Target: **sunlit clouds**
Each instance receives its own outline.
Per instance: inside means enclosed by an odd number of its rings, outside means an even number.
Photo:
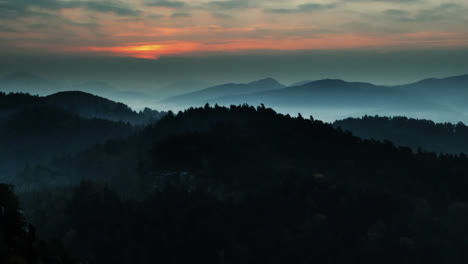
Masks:
[[[265,1],[232,0],[228,1],[185,1],[139,0],[135,1],[19,0],[0,0],[0,52],[57,53],[89,53],[99,56],[118,56],[156,59],[165,56],[188,55],[209,52],[243,52],[267,50],[362,49],[370,48],[375,49],[451,48],[468,47],[468,31],[464,26],[468,22],[464,15],[468,10],[464,1],[442,1],[430,0],[408,1],[389,0],[369,1],[364,0],[308,1]]]
[[[163,55],[167,55],[182,54],[190,52],[196,51],[199,45],[200,44],[194,43],[166,43],[162,44],[142,43],[135,43],[122,46],[102,47],[82,47],[74,49],[69,49],[69,51],[80,52],[91,52],[101,54],[109,54],[113,55],[124,56],[139,58],[152,59],[156,59]]]

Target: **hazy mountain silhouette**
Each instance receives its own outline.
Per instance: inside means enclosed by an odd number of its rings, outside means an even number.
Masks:
[[[187,104],[196,105],[203,104],[207,102],[211,101],[216,98],[236,95],[240,95],[263,91],[278,89],[285,87],[277,81],[271,78],[268,78],[244,84],[230,83],[216,86],[208,88],[198,91],[190,93],[172,97],[163,100],[163,102],[168,103]]]
[[[180,109],[193,105],[200,106],[206,103],[225,105],[246,103],[253,105],[265,104],[274,107],[283,112],[291,113],[316,114],[329,121],[354,116],[360,116],[368,114],[375,115],[405,115],[420,118],[428,118],[443,121],[457,122],[466,119],[464,112],[468,112],[466,103],[468,99],[467,90],[463,87],[468,87],[467,76],[460,76],[441,79],[428,79],[417,83],[401,86],[388,86],[378,85],[362,82],[351,82],[335,79],[326,79],[315,81],[303,81],[294,86],[270,88],[266,85],[259,91],[244,89],[235,84],[226,84],[183,95],[170,98],[164,102]],[[242,92],[223,93],[222,90],[237,90]]]
[[[396,99],[400,100],[404,98],[405,93],[390,87],[373,85],[373,84],[361,82],[347,82],[342,80],[330,79],[308,82],[301,85],[272,90],[263,91],[240,95],[218,97],[209,101],[210,103],[235,104],[247,103],[256,105],[262,103],[269,105],[280,106],[291,106],[316,107],[320,106],[345,108],[350,107],[381,107],[384,105],[391,104]]]
[[[72,90],[76,91],[80,91],[93,94],[113,100],[148,100],[149,95],[144,93],[135,91],[121,90],[105,82],[101,81],[89,81],[76,85],[72,86]]]
[[[1,81],[14,82],[19,82],[31,84],[35,84],[48,83],[46,80],[30,72],[16,72],[11,74],[4,76],[0,79]]]
[[[290,84],[289,87],[298,86],[306,84],[310,82],[312,82],[312,80],[303,80],[305,81],[301,81]]]
[[[454,92],[456,91],[461,92],[467,92],[468,88],[468,74],[464,75],[454,76],[443,78],[432,78],[426,79],[413,83],[404,85],[394,86],[400,88],[407,90],[417,90],[425,92],[435,92],[439,93]]]
[[[466,112],[468,104],[468,75],[462,75],[460,76],[456,76],[438,79],[436,78],[426,79],[415,83],[398,86],[394,87],[405,91],[411,96],[423,98],[444,105],[460,107]]]
[[[105,82],[101,81],[89,81],[76,85],[72,86],[74,90],[76,90],[84,92],[91,93],[98,95],[100,93],[108,93],[117,91],[118,89]]]
[[[168,84],[156,90],[155,93],[158,97],[158,99],[161,99],[170,97],[187,93],[193,92],[214,86],[215,84],[206,81],[194,80],[190,80],[184,79],[186,80],[178,80],[174,82]]]
[[[16,73],[9,74],[5,76],[0,77],[0,91],[7,92],[28,92],[34,94],[43,94],[51,91],[55,84],[50,81],[40,77],[30,72],[14,72]]]

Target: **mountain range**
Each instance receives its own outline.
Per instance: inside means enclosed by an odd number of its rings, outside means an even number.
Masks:
[[[245,84],[231,83],[224,84],[211,87],[197,91],[168,98],[162,101],[166,103],[188,104],[192,104],[196,105],[203,104],[209,101],[216,100],[223,97],[230,96],[237,96],[244,95],[257,92],[268,91],[268,90],[284,88],[285,86],[277,81],[271,78],[268,78],[256,81]]]
[[[0,91],[28,92],[34,94],[47,95],[62,91],[81,91],[98,95],[114,100],[121,101],[140,109],[146,105],[163,109],[177,111],[193,106],[201,106],[207,103],[224,105],[241,104],[259,105],[264,104],[274,108],[283,113],[293,114],[300,113],[307,116],[312,115],[323,120],[332,122],[338,119],[367,115],[400,116],[429,119],[440,122],[451,122],[468,121],[468,75],[456,76],[438,79],[432,78],[408,84],[392,86],[376,85],[364,82],[349,82],[337,79],[327,79],[312,81],[301,81],[287,86],[272,78],[268,78],[247,83],[230,83],[200,88],[211,83],[194,80],[182,80],[167,85],[160,89],[149,90],[145,92],[120,90],[107,83],[99,81],[90,81],[70,86],[63,86],[58,83],[47,80],[28,72],[21,72],[3,76],[0,80]]]
[[[303,81],[287,87],[270,78],[256,82],[245,84],[228,84],[212,87],[198,91],[168,98],[162,102],[168,103],[174,107],[185,108],[189,106],[199,106],[207,103],[211,104],[230,105],[246,104],[255,105],[263,104],[274,107],[282,112],[318,115],[322,119],[333,121],[341,117],[345,117],[368,114],[393,115],[403,115],[445,121],[455,122],[467,120],[468,106],[468,75],[459,76],[440,79],[428,79],[406,85],[392,86],[375,85],[370,83],[360,82],[349,82],[337,79],[326,79],[314,81]],[[325,114],[329,114],[331,118],[325,118]],[[260,87],[253,85],[260,82]]]
[[[119,89],[103,81],[88,81],[77,83],[72,85],[46,79],[30,72],[15,72],[10,74],[0,77],[0,91],[5,92],[20,92],[41,95],[43,96],[65,91],[80,91],[119,101],[125,100],[126,102],[143,101],[149,97],[148,94],[141,92]]]

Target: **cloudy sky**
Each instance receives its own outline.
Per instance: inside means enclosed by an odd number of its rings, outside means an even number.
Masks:
[[[0,74],[18,71],[30,71],[47,77],[78,81],[92,79],[111,81],[133,88],[137,82],[147,89],[183,78],[196,79],[218,83],[234,81],[244,82],[266,77],[274,77],[286,83],[324,78],[339,78],[349,80],[369,81],[380,84],[393,84],[409,82],[430,77],[441,77],[468,73],[468,1],[464,0],[233,0],[222,1],[198,0],[185,1],[151,0],[0,0]]]
[[[288,0],[236,0],[220,1],[114,0],[0,0],[0,26],[1,52],[16,53],[91,54],[106,56],[117,56],[156,59],[164,55],[199,54],[214,52],[243,52],[255,50],[283,50],[376,49],[453,48],[467,47],[468,42],[468,15],[468,5],[466,0],[445,1],[441,0]]]

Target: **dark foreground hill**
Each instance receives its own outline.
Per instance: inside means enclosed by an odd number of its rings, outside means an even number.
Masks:
[[[93,145],[104,142],[110,139],[123,138],[131,135],[138,130],[128,123],[116,122],[108,120],[91,118],[91,119],[83,118],[68,111],[43,105],[26,107],[12,113],[0,123],[0,166],[1,176],[11,178],[19,171],[26,166],[35,166],[38,164],[49,162],[54,158],[73,155]]]
[[[0,183],[0,263],[10,264],[25,263],[37,263],[52,264],[59,263],[74,264],[83,263],[71,256],[63,247],[59,241],[46,241],[37,236],[35,227],[27,222],[21,211],[17,195],[15,195],[13,186]]]
[[[69,91],[65,92],[60,92],[46,96],[37,96],[21,93],[4,93],[0,92],[0,118],[13,112],[17,111],[26,106],[31,107],[40,107],[44,106],[62,109],[84,118],[94,118],[105,119],[120,122],[127,122],[136,125],[145,125],[156,121],[164,115],[165,113],[145,108],[144,111],[137,112],[133,110],[125,104],[87,93],[78,91]]]
[[[49,161],[54,158],[73,155],[93,145],[107,141],[105,140],[127,137],[143,127],[143,125],[157,120],[164,114],[147,108],[144,112],[136,112],[125,105],[92,95],[80,92],[65,92],[43,97],[17,93],[8,94],[0,93],[0,179],[11,178],[26,166],[32,166]]]
[[[79,186],[58,188],[22,194],[28,217],[36,224],[41,236],[59,241],[76,256],[95,263],[314,263],[465,263],[468,232],[466,225],[468,218],[468,159],[463,155],[438,155],[426,152],[414,153],[407,147],[395,147],[392,143],[363,140],[318,121],[281,115],[265,107],[233,106],[229,108],[211,107],[191,109],[176,115],[171,113],[137,135],[128,139],[109,142],[89,149],[75,157],[58,159],[47,167],[27,169],[20,177],[38,182],[54,179],[72,183],[84,179]]]
[[[69,92],[61,92],[44,97],[41,99],[41,103],[62,108],[81,116],[89,118],[96,118],[127,122],[134,124],[148,124],[154,122],[164,114],[157,111],[146,108],[143,112],[136,112],[126,105],[121,103],[87,93],[78,91],[71,91]]]
[[[365,139],[388,140],[400,146],[408,146],[415,150],[419,148],[440,153],[450,153],[455,154],[462,153],[468,153],[468,127],[460,122],[456,125],[448,123],[434,123],[433,121],[408,118],[404,117],[393,117],[365,116],[361,118],[349,118],[334,122],[334,126],[350,131],[355,135]]]

